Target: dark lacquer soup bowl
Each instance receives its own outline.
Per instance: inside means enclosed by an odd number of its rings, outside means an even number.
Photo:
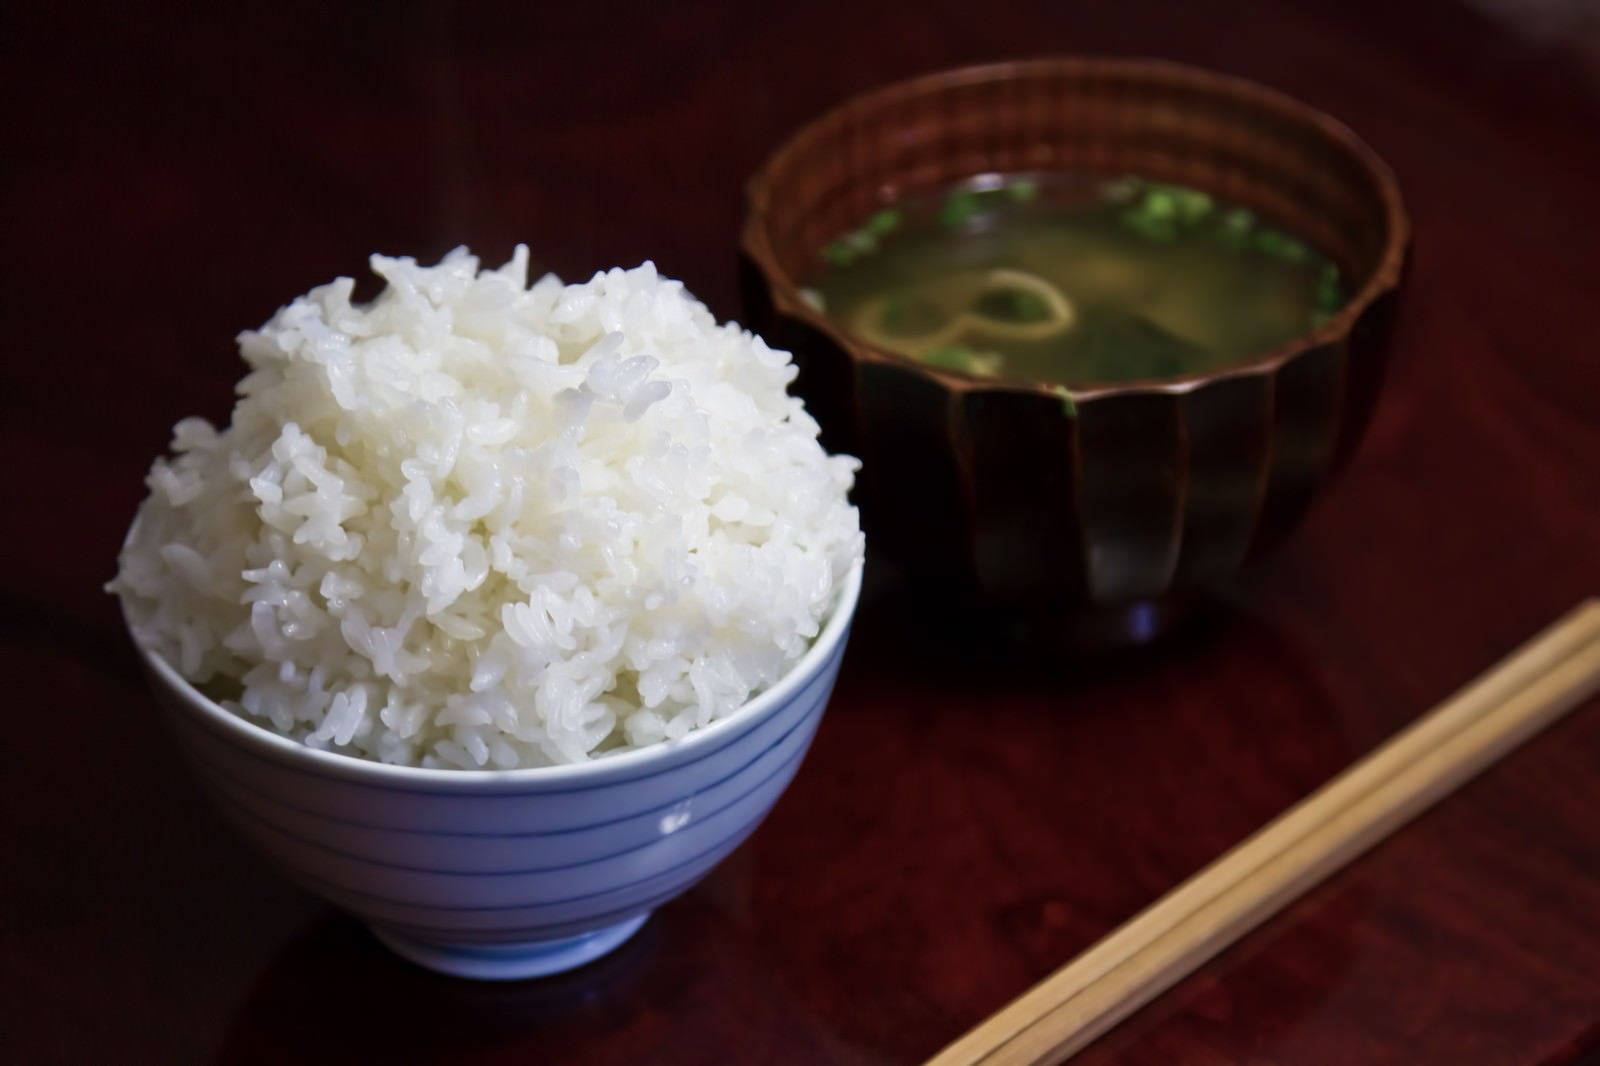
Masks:
[[[1376,154],[1339,122],[1276,91],[1244,81],[1161,61],[1067,58],[1009,63],[935,74],[859,96],[807,125],[781,146],[750,181],[742,250],[747,319],[770,341],[796,353],[799,389],[831,447],[863,458],[860,492],[864,523],[876,548],[909,571],[974,593],[988,604],[1061,617],[1085,642],[1137,640],[1155,631],[1182,603],[1286,537],[1345,467],[1369,420],[1379,387],[1409,243],[1409,224],[1394,178]],[[919,362],[863,340],[819,311],[804,285],[830,243],[875,212],[980,175],[1043,172],[1125,176],[1195,189],[1271,220],[1327,255],[1347,281],[1343,305],[1296,338],[1224,369],[1062,389],[1051,381],[998,381]]]

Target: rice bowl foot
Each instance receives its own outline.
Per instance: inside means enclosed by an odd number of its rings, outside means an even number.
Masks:
[[[375,924],[368,926],[377,939],[400,956],[427,969],[450,976],[487,981],[514,981],[558,974],[586,965],[617,949],[641,928],[652,912],[647,912],[593,932],[555,939],[496,945],[457,943],[419,938]]]

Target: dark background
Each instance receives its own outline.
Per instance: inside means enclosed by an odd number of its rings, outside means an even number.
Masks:
[[[718,0],[693,4],[283,4],[170,11],[135,5],[11,5],[0,18],[0,187],[6,249],[0,279],[0,434],[10,506],[0,521],[0,712],[8,715],[0,800],[0,1061],[21,1063],[370,1061],[910,1063],[932,1053],[1600,586],[1600,350],[1593,311],[1600,226],[1600,7],[1583,0],[1215,0],[769,5]],[[184,773],[141,685],[105,581],[151,460],[180,416],[225,417],[240,367],[231,339],[313,284],[362,271],[372,251],[433,259],[461,242],[498,264],[519,240],[568,280],[649,257],[725,317],[736,317],[735,252],[743,180],[793,127],[864,88],[955,64],[1063,52],[1165,56],[1267,81],[1347,121],[1396,168],[1416,224],[1416,263],[1395,366],[1369,437],[1345,480],[1287,547],[1240,579],[1167,647],[1113,662],[1059,663],[968,632],[879,564],[829,717],[797,782],[753,841],[614,956],[569,976],[507,987],[454,983],[401,965],[353,924],[283,882],[231,836]],[[1594,702],[1163,998],[1084,1057],[1118,1063],[1555,1063],[1594,1061],[1600,1031],[1600,710]]]

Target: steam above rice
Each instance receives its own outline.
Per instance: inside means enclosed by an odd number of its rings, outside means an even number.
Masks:
[[[433,268],[375,255],[370,265],[388,286],[370,306],[353,304],[350,278],[315,289],[239,340],[249,372],[226,430],[192,418],[174,427],[173,457],[155,462],[137,524],[110,588],[123,597],[136,639],[241,715],[309,745],[404,765],[498,769],[581,761],[607,751],[675,738],[726,715],[780,678],[816,636],[843,579],[863,554],[856,512],[845,500],[857,463],[822,452],[815,423],[786,389],[796,373],[787,354],[711,314],[649,263],[567,287],[550,275],[527,287],[527,250],[519,247],[508,265],[479,273],[477,259],[460,248]]]

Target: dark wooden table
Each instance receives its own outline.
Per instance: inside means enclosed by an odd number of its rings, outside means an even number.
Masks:
[[[1579,0],[1568,32],[1542,37],[1441,0],[1252,3],[1245,0],[783,5],[722,1],[672,5],[275,4],[164,19],[140,6],[10,5],[0,32],[5,257],[0,298],[0,446],[7,457],[0,623],[6,736],[0,787],[0,1061],[11,1063],[555,1062],[904,1063],[927,1056],[1468,679],[1600,583],[1600,351],[1594,308],[1600,228],[1600,82],[1585,67]],[[1231,585],[1170,645],[1118,661],[1069,665],[962,636],[924,592],[877,566],[834,703],[797,781],[758,835],[616,955],[561,978],[498,987],[445,980],[401,964],[354,924],[280,880],[220,822],[182,767],[141,684],[105,580],[149,463],[180,416],[225,417],[240,370],[231,338],[316,282],[361,271],[372,250],[432,257],[465,242],[497,262],[520,240],[565,277],[651,257],[726,317],[738,316],[734,250],[742,180],[790,128],[854,92],[898,77],[971,61],[1062,51],[1159,54],[1263,79],[1347,120],[1395,166],[1417,221],[1415,273],[1396,366],[1369,438],[1344,482],[1284,550]],[[1095,1063],[1593,1063],[1600,1047],[1600,705],[1592,703],[1174,990],[1084,1056]]]

